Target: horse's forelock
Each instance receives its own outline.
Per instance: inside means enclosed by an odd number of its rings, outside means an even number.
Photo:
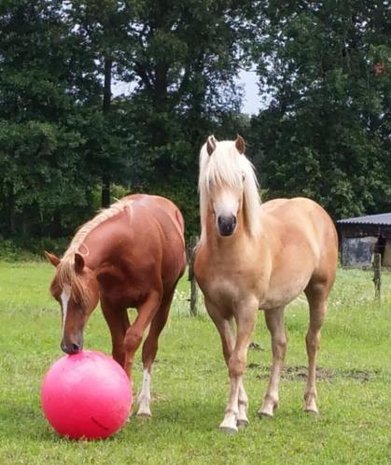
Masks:
[[[212,184],[218,187],[225,186],[237,188],[242,186],[242,178],[243,174],[252,176],[256,180],[253,171],[253,167],[247,158],[243,155],[239,153],[233,141],[216,142],[216,148],[211,157],[207,151],[206,145],[203,146],[200,157],[200,172],[199,183],[200,189],[204,186],[207,191],[209,187]]]
[[[243,185],[246,213],[250,229],[255,232],[259,225],[259,211],[260,199],[258,191],[258,183],[253,165],[244,155],[239,153],[235,145],[235,141],[222,141],[216,143],[216,148],[212,155],[208,155],[206,144],[202,147],[200,155],[200,164],[199,183],[202,229],[205,224],[205,220],[207,212],[207,205],[210,194],[210,184],[219,187],[225,186],[233,188],[241,188]]]
[[[74,261],[67,259],[63,259],[59,265],[57,269],[57,282],[61,289],[64,289],[64,287],[68,286],[71,292],[71,298],[78,304],[84,304],[88,300],[88,296],[89,290],[84,285],[82,280],[75,270]]]

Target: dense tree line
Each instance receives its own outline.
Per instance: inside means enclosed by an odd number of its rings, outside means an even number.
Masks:
[[[317,200],[326,207],[335,218],[387,211],[391,211],[391,166],[390,162],[391,136],[391,8],[389,0],[303,1],[296,2],[272,1],[266,2],[262,13],[264,20],[263,39],[257,44],[255,53],[258,57],[258,68],[262,89],[270,95],[268,107],[252,120],[252,140],[259,167],[270,196],[291,195],[305,195]]]
[[[188,234],[198,230],[197,185],[198,150],[210,132],[221,138],[233,138],[238,131],[249,141],[249,149],[267,197],[307,195],[321,202],[335,217],[391,210],[390,118],[391,82],[391,8],[388,0],[309,1],[201,0],[90,0],[86,1],[34,0],[3,0],[0,5],[0,237],[59,237],[69,235],[100,206],[127,192],[143,191],[162,194],[174,199],[185,213]],[[258,114],[250,117],[240,114],[243,94],[237,79],[239,70],[255,64],[259,78],[260,93],[265,99]],[[126,92],[118,93],[118,82]]]

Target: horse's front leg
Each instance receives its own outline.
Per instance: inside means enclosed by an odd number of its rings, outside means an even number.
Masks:
[[[131,380],[132,378],[132,370],[135,354],[142,341],[144,332],[155,316],[161,304],[161,295],[157,292],[152,292],[147,299],[138,309],[138,314],[133,324],[128,328],[124,339],[125,357],[124,368]],[[143,383],[147,382],[149,386],[150,377],[146,377],[147,373],[144,373]]]
[[[278,407],[279,399],[279,385],[281,373],[285,356],[287,342],[284,324],[284,307],[267,310],[264,311],[266,324],[270,332],[271,336],[273,360],[270,379],[266,393],[261,407],[258,412],[258,416],[272,417],[275,409]]]
[[[238,425],[248,425],[247,412],[248,399],[243,386],[243,376],[246,363],[248,346],[250,341],[251,335],[255,325],[257,312],[257,304],[254,302],[248,302],[235,309],[234,315],[237,326],[236,342],[234,339],[230,322],[227,318],[223,318],[217,307],[212,305],[206,301],[207,308],[210,315],[218,328],[222,341],[224,356],[228,367],[230,382],[230,386],[229,397],[224,418],[220,425],[221,429],[228,432],[238,432]]]
[[[126,308],[117,308],[119,307],[103,298],[101,300],[101,306],[104,317],[108,325],[110,331],[112,342],[112,353],[113,359],[119,363],[123,368],[125,361],[125,356],[124,339],[126,332],[130,325],[127,310]]]

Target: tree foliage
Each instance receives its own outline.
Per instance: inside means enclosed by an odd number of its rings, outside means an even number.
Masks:
[[[0,164],[1,178],[0,182],[1,228],[5,235],[18,233],[29,234],[46,234],[55,233],[51,225],[55,218],[57,223],[54,227],[60,234],[63,222],[75,220],[70,207],[75,210],[85,207],[89,181],[89,177],[83,163],[82,151],[85,141],[77,126],[78,115],[77,102],[81,95],[77,84],[82,72],[72,53],[73,45],[68,24],[64,20],[60,2],[49,2],[42,0],[36,2],[20,1],[3,1],[0,8],[1,47],[0,52]]]
[[[263,12],[267,26],[255,50],[261,82],[271,97],[269,107],[253,120],[253,145],[261,149],[256,153],[263,170],[264,186],[268,188],[270,196],[289,195],[305,195],[320,201],[335,217],[350,216],[391,209],[390,165],[388,161],[390,149],[391,33],[390,27],[391,9],[389,2],[382,1],[370,2],[354,0],[346,2],[329,1],[323,2],[300,1],[296,3],[273,1],[266,2]]]
[[[107,206],[111,194],[141,191],[165,195],[176,201],[185,214],[188,234],[198,232],[197,177],[198,152],[207,135],[213,133],[220,138],[232,138],[239,132],[248,139],[250,152],[269,196],[307,195],[319,201],[337,217],[391,209],[391,166],[388,162],[390,147],[391,43],[389,2],[360,0],[311,2],[240,0],[85,0],[4,0],[0,6],[0,236],[5,237],[61,236],[70,234],[102,204]],[[237,80],[239,71],[254,63],[257,68],[263,105],[259,115],[251,118],[240,113],[243,95]]]
[[[132,191],[141,190],[170,195],[181,204],[192,227],[197,225],[196,163],[199,146],[211,127],[220,127],[227,113],[238,112],[241,94],[236,89],[235,78],[239,69],[241,45],[249,33],[243,25],[246,13],[241,2],[212,2],[208,0],[195,0],[191,2],[138,0],[130,1],[102,0],[75,1],[21,0],[5,0],[0,8],[0,28],[2,36],[2,47],[0,51],[0,168],[3,174],[0,189],[1,214],[0,221],[3,235],[22,234],[66,234],[90,214],[93,207],[93,193],[100,184],[107,188],[114,184],[122,184]],[[121,95],[113,95],[113,82],[128,83],[131,91]]]

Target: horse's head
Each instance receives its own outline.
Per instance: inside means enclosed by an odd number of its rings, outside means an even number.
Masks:
[[[45,252],[45,254],[50,263],[56,267],[56,273],[50,287],[51,294],[60,303],[62,314],[62,326],[63,334],[61,344],[61,348],[65,353],[72,354],[79,352],[83,346],[83,334],[84,328],[89,316],[96,306],[99,300],[99,289],[97,280],[94,272],[86,266],[83,257],[78,253],[73,254],[62,259],[52,254]]]
[[[241,136],[237,136],[236,141],[217,141],[214,136],[210,136],[202,148],[200,158],[200,168],[199,187],[201,198],[201,216],[213,213],[218,234],[222,236],[232,236],[237,228],[242,207],[246,201],[248,206],[249,194],[253,196],[259,205],[259,198],[257,190],[257,184],[252,165],[245,156],[245,142]]]

